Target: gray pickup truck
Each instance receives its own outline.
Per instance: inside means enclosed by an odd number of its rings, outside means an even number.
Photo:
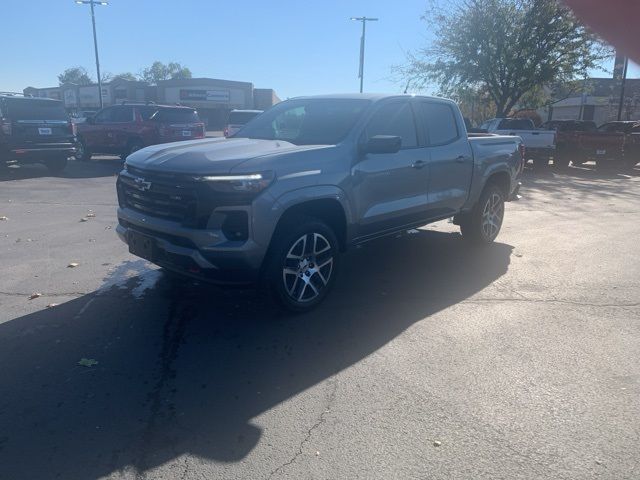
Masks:
[[[496,237],[503,221],[504,203],[516,196],[523,167],[524,151],[519,137],[468,133],[457,105],[449,100],[421,96],[360,94],[296,98],[280,103],[248,123],[235,136],[152,146],[129,155],[117,182],[119,204],[117,232],[132,253],[173,272],[221,284],[258,284],[267,287],[283,308],[300,312],[313,308],[325,298],[338,274],[341,253],[355,245],[453,216],[464,238],[476,243],[491,243]]]

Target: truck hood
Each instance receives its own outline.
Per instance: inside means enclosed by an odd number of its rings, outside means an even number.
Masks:
[[[129,155],[126,161],[127,165],[146,170],[163,172],[197,174],[229,173],[235,167],[248,160],[269,155],[276,155],[322,148],[327,146],[297,146],[288,142],[279,140],[265,140],[241,138],[215,138],[211,139],[187,141],[156,145],[144,148]]]

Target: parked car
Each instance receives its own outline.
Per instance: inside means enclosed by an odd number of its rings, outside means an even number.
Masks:
[[[66,167],[68,157],[75,154],[75,127],[71,122],[62,102],[57,100],[44,98],[36,98],[14,93],[0,93],[0,166],[4,166],[10,161],[16,161],[23,164],[32,163],[42,163],[51,171],[57,173],[62,171]]]
[[[532,120],[527,118],[494,118],[483,123],[479,128],[488,132],[503,135],[516,135],[522,138],[526,149],[527,158],[533,159],[534,166],[539,167],[543,167],[549,164],[550,159],[555,156],[556,144],[556,132],[553,130],[548,130],[536,129]]]
[[[496,238],[503,222],[505,203],[516,195],[524,162],[521,138],[512,136],[487,136],[468,138],[460,110],[452,101],[429,97],[370,95],[361,94],[296,98],[279,103],[242,128],[234,137],[151,147],[128,156],[117,183],[119,205],[117,233],[133,253],[173,272],[222,284],[244,284],[256,282],[266,286],[285,309],[301,312],[313,308],[325,298],[339,272],[341,251],[365,242],[450,217],[460,226],[464,239],[486,245]]]
[[[232,136],[239,130],[247,123],[254,118],[263,112],[262,110],[232,110],[229,115],[228,121],[223,133],[226,138]]]
[[[596,131],[586,132],[579,136],[576,150],[579,154],[581,159],[594,159],[598,168],[621,167],[625,169],[632,168],[640,161],[640,143],[638,137],[640,133],[640,121],[615,121],[602,124]]]
[[[124,158],[128,155],[146,146],[177,141],[205,138],[205,128],[195,109],[189,107],[148,104],[123,103],[119,105],[109,106],[99,111],[95,116],[87,118],[86,122],[77,125],[78,134],[77,159],[88,161],[93,154],[116,154]]]
[[[576,165],[584,163],[587,159],[584,155],[581,145],[581,139],[584,132],[593,132],[597,130],[596,122],[581,120],[552,120],[542,124],[541,128],[556,131],[556,153],[553,160],[554,165],[559,168],[566,168],[570,162]]]

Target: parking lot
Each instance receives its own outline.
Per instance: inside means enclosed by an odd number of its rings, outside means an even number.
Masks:
[[[485,249],[469,248],[453,225],[443,221],[399,238],[379,240],[349,253],[333,295],[315,311],[303,316],[282,315],[252,290],[220,290],[192,282],[171,281],[152,265],[130,255],[115,234],[115,174],[121,169],[120,161],[103,156],[88,163],[72,161],[63,175],[54,178],[41,166],[10,167],[0,178],[0,250],[2,273],[0,288],[0,479],[165,479],[374,478],[477,479],[481,478],[632,479],[640,478],[640,255],[640,166],[629,175],[595,170],[591,164],[565,171],[525,172],[521,201],[507,204],[504,228],[495,244]]]

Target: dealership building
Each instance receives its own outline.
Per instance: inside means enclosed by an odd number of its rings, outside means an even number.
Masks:
[[[177,104],[194,107],[210,130],[222,129],[226,122],[230,111],[234,109],[266,109],[280,101],[274,90],[270,89],[254,88],[253,83],[207,78],[162,80],[153,86],[141,81],[134,81],[118,79],[102,85],[102,97],[104,106],[125,102],[151,102],[167,104]],[[62,100],[69,112],[93,111],[99,109],[98,84],[80,85],[66,83],[57,87],[43,88],[28,87],[23,90],[25,95]]]

